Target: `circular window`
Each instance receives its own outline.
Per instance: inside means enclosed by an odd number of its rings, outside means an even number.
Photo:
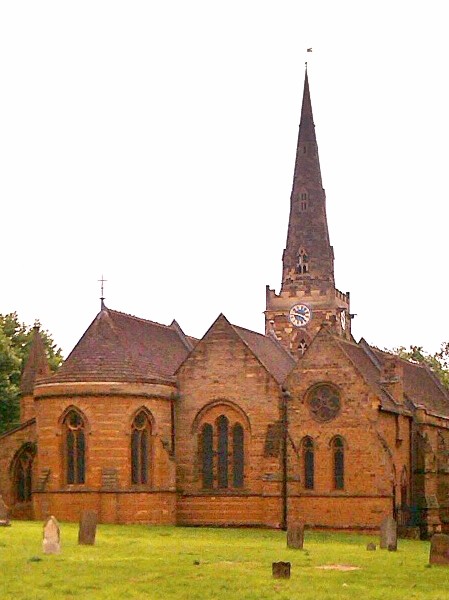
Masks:
[[[330,420],[336,417],[340,409],[340,396],[338,391],[335,387],[325,384],[316,386],[309,392],[307,401],[312,417],[318,421],[325,422]]]

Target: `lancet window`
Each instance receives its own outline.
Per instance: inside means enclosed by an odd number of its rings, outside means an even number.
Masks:
[[[333,461],[333,468],[334,490],[340,490],[344,489],[344,444],[343,440],[340,436],[336,436],[332,441]]]
[[[206,489],[227,489],[242,488],[244,484],[244,464],[245,436],[244,429],[240,423],[231,423],[227,416],[220,414],[213,424],[204,422],[199,435],[199,446],[202,483],[202,487]]]
[[[309,259],[307,254],[305,250],[303,249],[302,248],[298,254],[297,261],[297,270],[299,274],[308,273],[309,271]]]
[[[34,449],[27,445],[22,448],[15,459],[14,470],[14,478],[15,498],[17,502],[27,502],[31,501],[32,491],[32,467],[34,455]]]
[[[86,446],[85,423],[83,418],[77,410],[74,409],[69,411],[63,421],[65,444],[65,450],[66,480],[68,484],[85,484],[85,478]]]
[[[314,480],[315,462],[314,443],[311,437],[308,436],[303,439],[302,446],[304,489],[314,489]]]
[[[150,462],[151,440],[151,424],[147,413],[142,409],[135,417],[132,424],[131,441],[131,474],[132,484],[139,484],[144,485],[150,483]]]

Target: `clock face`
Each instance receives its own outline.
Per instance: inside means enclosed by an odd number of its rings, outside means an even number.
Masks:
[[[289,316],[291,323],[297,327],[301,327],[307,325],[311,318],[311,311],[309,307],[304,304],[297,304],[292,306],[290,310]]]

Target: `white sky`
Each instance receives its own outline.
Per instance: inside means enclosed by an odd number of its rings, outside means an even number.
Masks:
[[[111,308],[167,324],[175,317],[187,334],[201,337],[221,311],[234,323],[263,333],[266,283],[279,291],[304,75],[304,61],[309,60],[309,77],[338,288],[350,292],[354,335],[381,347],[417,344],[432,352],[449,339],[447,270],[449,94],[448,75],[449,40],[444,2],[274,0],[180,1],[0,1],[0,314],[16,310],[21,320],[31,325],[37,317],[67,355],[99,310],[100,278],[104,273],[106,304]]]

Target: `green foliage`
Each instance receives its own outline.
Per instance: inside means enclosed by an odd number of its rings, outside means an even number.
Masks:
[[[18,424],[19,414],[19,390],[22,370],[28,356],[33,334],[33,327],[20,322],[16,312],[4,315],[0,314],[0,434]],[[61,349],[57,347],[48,331],[40,331],[43,340],[51,370],[56,370],[62,362]],[[38,322],[34,325],[40,326]]]
[[[2,600],[48,600],[56,598],[85,598],[89,600],[107,600],[114,598],[164,600],[332,600],[360,598],[364,600],[402,600],[406,598],[422,600],[447,599],[448,569],[444,567],[428,568],[429,542],[399,539],[397,553],[378,549],[372,553],[365,550],[368,542],[379,543],[375,537],[364,535],[324,533],[306,531],[304,550],[287,549],[285,532],[260,529],[224,529],[147,526],[99,525],[95,546],[79,546],[77,542],[78,524],[61,523],[62,552],[57,555],[43,555],[42,550],[42,524],[35,522],[15,522],[1,533],[0,555]],[[272,579],[272,562],[291,561],[291,576],[290,580]],[[319,568],[332,565],[359,567],[351,571]]]
[[[402,346],[389,351],[406,360],[428,366],[435,374],[446,388],[449,388],[449,342],[446,342],[441,345],[440,351],[432,355],[428,353],[420,346],[410,346],[408,350]]]

